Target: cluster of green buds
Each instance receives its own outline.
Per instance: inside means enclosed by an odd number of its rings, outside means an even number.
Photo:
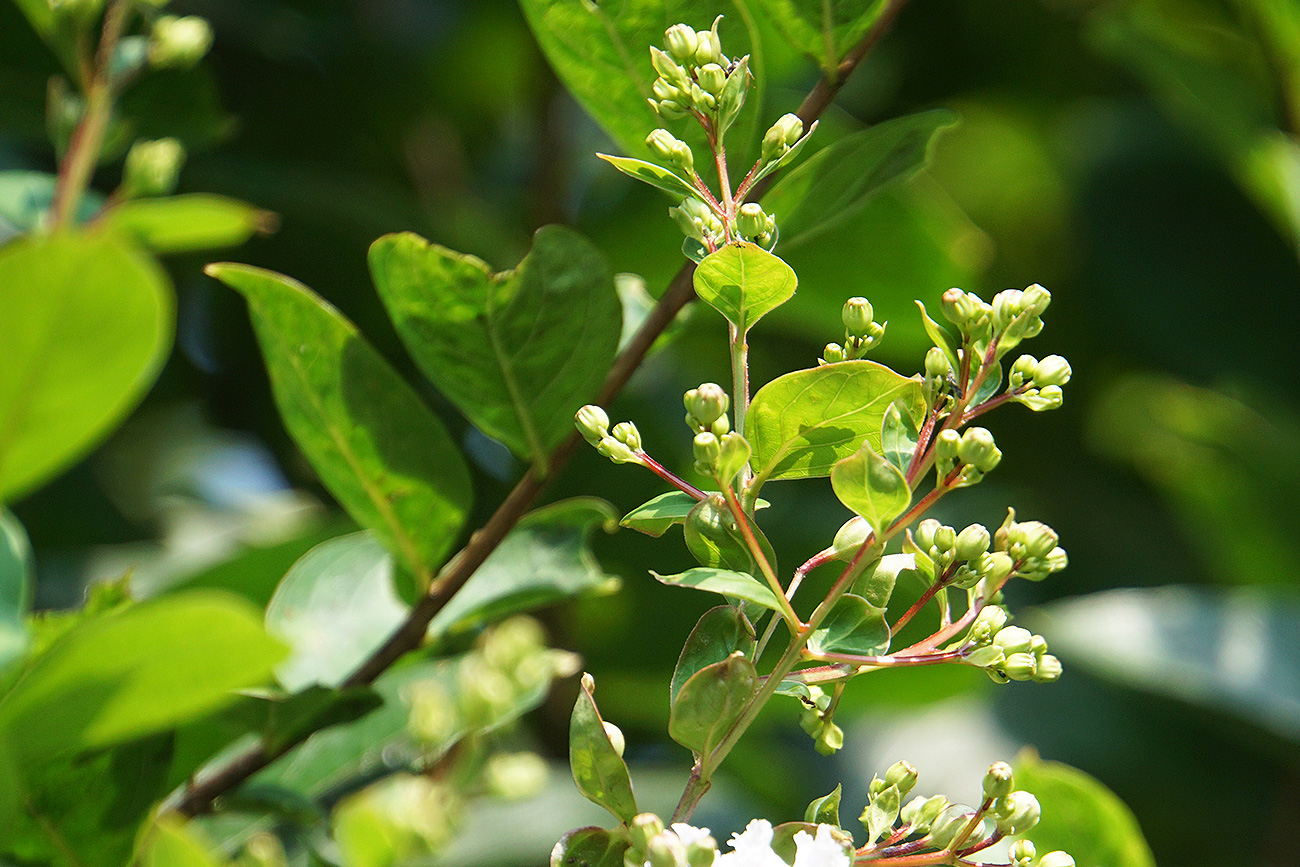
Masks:
[[[804,136],[804,128],[802,120],[796,114],[788,113],[777,120],[764,134],[761,147],[760,165],[764,166],[777,163],[785,158]]]
[[[832,696],[816,685],[807,684],[805,693],[798,696],[799,700],[803,706],[800,717],[800,727],[814,739],[814,746],[819,754],[830,756],[843,747],[843,730],[832,721],[835,707]]]
[[[1068,556],[1065,550],[1059,546],[1059,536],[1050,526],[1038,521],[1016,522],[1014,509],[1009,509],[1007,517],[994,536],[994,549],[1006,552],[1017,564],[1017,574],[1030,580],[1041,580],[1050,574],[1062,571],[1068,564]]]
[[[711,207],[699,199],[687,197],[677,206],[669,208],[669,214],[685,236],[698,242],[707,249],[715,249],[726,242],[726,229],[722,221]]]
[[[677,138],[668,130],[660,128],[651,132],[646,140],[646,144],[650,151],[667,162],[676,166],[689,175],[694,174],[694,161],[693,152],[687,143]]]
[[[756,244],[770,251],[775,246],[778,235],[775,218],[764,211],[760,205],[754,202],[746,202],[738,209],[735,225],[736,232],[742,239]]]
[[[993,537],[982,524],[971,524],[959,532],[935,519],[925,519],[906,535],[904,551],[917,557],[922,573],[935,577],[944,576],[945,585],[969,590],[983,582],[987,588],[997,588],[1010,576],[1014,568],[1014,562],[1007,553],[989,550]]]
[[[993,434],[985,428],[976,426],[962,432],[949,428],[942,431],[936,436],[934,448],[938,475],[941,480],[946,479],[957,469],[957,477],[951,482],[947,483],[947,487],[958,488],[975,484],[1000,463],[1003,454],[996,445]]]
[[[915,767],[905,761],[899,761],[890,767],[883,778],[874,777],[868,788],[868,803],[860,817],[860,821],[868,830],[868,844],[874,844],[893,828],[901,813],[904,799],[915,786],[919,775]]]
[[[946,291],[941,299],[942,315],[968,338],[974,351],[981,355],[987,350],[990,340],[997,339],[994,355],[995,360],[1026,339],[1036,336],[1042,330],[1043,324],[1041,317],[1051,302],[1050,293],[1040,285],[1034,284],[1023,290],[1008,289],[998,293],[991,304],[983,301],[978,295],[955,288]]]
[[[596,405],[585,405],[575,414],[575,425],[587,442],[595,447],[599,453],[617,464],[632,463],[644,465],[645,461],[640,434],[635,425],[631,421],[620,422],[610,429],[608,416],[604,409]]]
[[[684,393],[683,401],[687,412],[685,419],[687,426],[695,433],[710,432],[719,437],[730,431],[730,425],[726,414],[730,405],[729,396],[721,386],[715,383],[705,383]]]
[[[625,867],[711,867],[718,856],[718,844],[706,828],[697,828],[679,823],[667,828],[659,817],[652,813],[643,813],[634,817],[628,828],[630,845],[624,856]]]
[[[1062,386],[1069,382],[1072,372],[1069,362],[1061,355],[1051,355],[1041,360],[1026,354],[1018,357],[1012,366],[1009,376],[1009,388],[1014,400],[1034,411],[1041,411],[1059,408],[1063,402]]]
[[[1062,667],[1059,658],[1047,653],[1048,645],[1044,638],[1021,627],[1007,625],[1009,617],[1005,609],[991,604],[982,609],[972,625],[963,647],[963,659],[968,664],[982,669],[996,682],[1005,683],[1011,680],[1044,683],[1053,682],[1061,677]]]
[[[879,344],[883,338],[887,322],[880,323],[874,322],[874,310],[869,301],[861,296],[848,299],[842,308],[841,315],[845,331],[844,344],[830,343],[824,349],[818,364],[827,364],[862,358]]]
[[[150,65],[156,68],[193,68],[208,52],[213,42],[213,32],[207,20],[197,16],[177,16],[165,15],[156,19],[153,23],[149,38],[147,52]]]
[[[413,685],[409,693],[411,706],[409,729],[420,740],[433,745],[445,745],[456,738],[475,732],[489,731],[511,721],[527,698],[545,690],[553,679],[573,675],[580,666],[576,654],[546,647],[544,630],[534,618],[517,616],[500,622],[482,633],[471,650],[449,665],[453,667],[445,677],[434,677]]]
[[[709,31],[697,31],[685,24],[675,24],[665,32],[665,51],[651,46],[651,62],[658,76],[652,84],[651,107],[665,120],[675,120],[692,112],[705,117],[717,116],[725,90],[738,91],[742,100],[749,76],[747,57],[734,61],[724,56],[717,30],[720,16]],[[732,81],[733,76],[739,76],[738,80]]]

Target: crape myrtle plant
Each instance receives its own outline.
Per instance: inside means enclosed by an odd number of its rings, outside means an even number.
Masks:
[[[918,375],[904,376],[866,358],[886,333],[865,298],[844,304],[842,342],[829,344],[816,364],[750,391],[747,338],[756,321],[795,295],[796,275],[772,252],[920,168],[949,113],[928,111],[871,126],[797,160],[827,106],[902,9],[903,2],[755,3],[823,73],[797,111],[758,124],[759,63],[724,53],[721,21],[705,3],[626,0],[618,11],[586,0],[524,0],[524,13],[558,74],[627,155],[603,159],[669,194],[687,261],[635,328],[601,252],[572,229],[544,226],[516,267],[504,271],[409,233],[380,237],[368,258],[377,293],[421,376],[473,425],[528,465],[482,527],[467,527],[474,493],[469,463],[441,418],[341,312],[288,276],[236,263],[210,264],[206,272],[245,297],[283,423],[322,483],[360,528],[313,547],[284,574],[264,611],[231,586],[173,587],[139,601],[125,579],[94,588],[78,612],[31,612],[32,556],[18,520],[0,513],[0,862],[61,865],[419,864],[446,848],[474,797],[528,795],[545,770],[514,724],[581,660],[551,647],[530,609],[618,587],[586,547],[589,534],[619,524],[612,506],[592,496],[533,506],[585,438],[616,463],[641,464],[673,489],[621,519],[630,528],[660,536],[679,525],[699,567],[658,581],[720,594],[688,638],[671,681],[669,734],[695,756],[678,808],[667,821],[637,809],[619,730],[598,713],[593,677],[582,675],[571,722],[570,760],[580,792],[615,815],[617,826],[574,830],[555,847],[551,862],[564,865],[1003,864],[1068,867],[1070,856],[1031,840],[1040,806],[1003,762],[989,768],[980,803],[966,808],[940,796],[908,799],[918,774],[902,761],[869,783],[863,839],[840,827],[840,788],[791,824],[755,819],[726,852],[690,818],[728,754],[771,698],[780,695],[824,754],[843,746],[834,714],[850,679],[886,668],[949,664],[980,668],[995,680],[1053,681],[1061,671],[1042,638],[1011,624],[1002,591],[1010,580],[1040,580],[1066,564],[1052,529],[1011,513],[999,528],[945,526],[925,515],[939,500],[995,471],[1002,454],[977,418],[1007,402],[1043,411],[1060,405],[1069,364],[1015,351],[1038,332],[1051,296],[1038,285],[984,299],[954,288],[922,320],[934,343]],[[0,213],[0,286],[17,363],[0,370],[0,494],[7,502],[40,485],[110,430],[151,382],[170,342],[170,292],[153,254],[234,245],[269,223],[268,214],[218,197],[169,196],[184,153],[175,142],[135,142],[118,98],[152,68],[198,63],[212,36],[202,19],[170,16],[156,0],[20,0],[17,4],[66,69],[49,91],[58,174],[0,178],[25,190],[24,207]],[[611,423],[605,411],[669,323],[697,295],[725,319],[733,380],[690,387],[684,401],[700,489],[655,459],[632,422]],[[829,545],[786,578],[758,523],[768,482],[823,476],[855,517],[825,532]],[[94,170],[125,154],[120,185],[107,196],[92,192]],[[923,583],[919,600],[891,622],[886,607],[898,582]],[[840,570],[821,600],[797,594],[817,567]],[[930,636],[901,648],[891,642],[904,625],[938,619]],[[733,166],[727,143],[754,162]]]

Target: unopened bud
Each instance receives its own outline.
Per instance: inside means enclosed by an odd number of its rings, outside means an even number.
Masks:
[[[981,609],[975,620],[975,626],[987,627],[990,635],[995,634],[1005,626],[1009,618],[1007,610],[997,605],[988,605]]]
[[[608,416],[604,409],[596,405],[585,405],[575,414],[575,426],[585,439],[594,446],[602,438],[608,434],[609,422]]]
[[[596,446],[598,452],[615,463],[634,463],[641,464],[642,460],[634,451],[625,444],[612,436],[607,435],[602,438]]]
[[[983,794],[986,799],[995,799],[1004,797],[1010,794],[1013,788],[1013,770],[1006,762],[995,762],[989,768],[983,780]]]
[[[622,443],[635,452],[642,451],[642,441],[638,430],[632,422],[622,422],[614,426],[611,434],[615,439]]]
[[[1032,647],[1033,634],[1029,630],[1016,626],[1006,626],[998,631],[994,637],[993,643],[1004,650],[1008,655],[1019,653],[1029,653]]]
[[[988,472],[995,468],[1001,459],[1001,453],[997,448],[992,434],[984,427],[974,427],[969,429],[962,435],[957,452],[958,457],[965,463],[974,467],[982,472]]]
[[[1005,552],[989,552],[980,556],[973,565],[974,569],[979,575],[981,579],[986,581],[991,586],[997,586],[1009,576],[1014,568],[1014,562]]]
[[[1021,354],[1013,364],[1008,375],[1011,388],[1017,388],[1034,379],[1034,372],[1038,361],[1033,355]]]
[[[1052,549],[1045,559],[1048,571],[1053,573],[1061,571],[1068,566],[1068,555],[1065,549],[1058,546]]]
[[[814,747],[819,754],[826,756],[832,755],[843,747],[843,730],[831,721],[826,721],[815,740]]]
[[[960,560],[972,560],[986,553],[991,543],[991,536],[987,528],[979,524],[972,524],[963,529],[956,539],[955,550],[956,558]]]
[[[950,552],[955,548],[957,536],[954,528],[946,525],[940,525],[934,532],[933,548],[940,554]]]
[[[1061,386],[1069,382],[1072,374],[1071,366],[1065,358],[1059,355],[1051,355],[1038,362],[1033,369],[1032,378],[1036,386],[1040,387],[1053,386]]]
[[[157,68],[172,67],[188,68],[195,65],[210,49],[213,38],[211,27],[205,19],[197,16],[161,16],[154,23],[151,31],[148,52],[150,64]]]
[[[687,391],[684,396],[684,404],[690,415],[703,427],[708,427],[726,412],[729,406],[729,397],[723,388],[715,383],[703,383],[697,388]]]
[[[646,812],[636,815],[629,826],[629,835],[633,849],[643,853],[652,838],[663,832],[665,827],[661,819],[655,814]]]
[[[688,842],[686,847],[687,867],[712,867],[718,856],[717,841],[710,835],[704,834]]]
[[[645,851],[647,867],[686,867],[686,853],[684,844],[675,833],[663,832],[652,838],[647,844]]]
[[[680,88],[688,79],[686,72],[671,56],[659,49],[652,46],[650,50],[652,66],[657,74],[669,84]]]
[[[1076,863],[1074,858],[1064,851],[1058,850],[1046,853],[1038,862],[1037,867],[1075,867]]]
[[[1037,660],[1032,653],[1024,652],[1008,654],[1002,665],[1002,670],[1010,679],[1018,681],[1026,681],[1034,678],[1037,672],[1038,665]]]
[[[963,331],[969,331],[976,328],[988,313],[988,306],[974,293],[969,293],[957,288],[951,288],[941,296],[941,312],[944,317]]]
[[[715,31],[700,31],[697,36],[697,46],[694,55],[694,60],[697,65],[702,66],[710,64],[722,64],[725,59],[722,53],[719,37]]]
[[[842,309],[842,320],[847,334],[861,339],[869,336],[871,326],[874,321],[874,312],[871,304],[867,299],[860,297],[854,297],[847,300]]]
[[[915,785],[919,776],[916,768],[906,761],[898,761],[886,771],[885,780],[888,784],[898,788],[900,797],[905,796]]]
[[[762,159],[767,162],[771,162],[783,156],[790,147],[798,141],[803,134],[803,122],[796,115],[787,113],[780,118],[765,133],[762,144]]]
[[[938,434],[935,439],[935,453],[937,460],[948,461],[956,457],[962,440],[961,434],[951,429],[945,429]]]
[[[943,525],[937,520],[930,517],[921,521],[917,526],[913,534],[913,541],[922,552],[928,552],[934,546],[937,532]]]
[[[185,150],[179,141],[172,137],[149,141],[137,141],[131,148],[125,160],[122,186],[124,195],[131,197],[167,195],[175,189],[180,170],[185,160]]]
[[[968,811],[954,808],[949,810],[933,823],[929,836],[929,844],[937,848],[946,848],[965,828],[974,814]]]
[[[761,234],[770,230],[771,218],[765,214],[760,205],[749,201],[740,207],[736,221],[736,229],[743,236],[747,238],[754,238]]]
[[[927,376],[939,378],[945,378],[953,373],[952,367],[945,353],[938,347],[930,347],[925,356],[924,365]]]
[[[697,70],[696,79],[702,90],[716,97],[721,91],[726,81],[726,74],[722,67],[716,63],[709,63],[702,66]]]
[[[1059,536],[1051,527],[1039,521],[1027,521],[1018,524],[1010,537],[1013,542],[1019,541],[1023,547],[1025,556],[1036,558],[1046,558],[1058,544]]]
[[[1063,672],[1063,667],[1060,659],[1051,654],[1043,654],[1037,661],[1036,669],[1032,678],[1035,682],[1042,683],[1054,682],[1060,678]]]
[[[1036,858],[1036,848],[1031,841],[1024,839],[1014,841],[1009,850],[1009,856],[1014,867],[1030,867],[1031,862]]]
[[[1038,284],[1033,284],[1024,290],[1020,299],[1021,309],[1036,317],[1042,315],[1050,304],[1051,296],[1047,289]]]
[[[605,720],[602,724],[606,735],[611,743],[615,751],[620,757],[623,755],[625,747],[625,738],[619,727]]]
[[[835,363],[847,359],[843,349],[838,343],[830,343],[825,346],[821,359],[827,363]]]
[[[680,63],[687,63],[693,61],[699,42],[698,36],[693,28],[685,24],[675,24],[665,32],[665,45],[670,55]]]
[[[657,99],[664,100],[677,100],[681,95],[680,89],[672,84],[661,76],[652,83],[652,93]]]
[[[1034,795],[1022,790],[1013,792],[1007,796],[1007,802],[1009,807],[1005,821],[1006,834],[1011,835],[1023,834],[1037,825],[1041,816],[1041,808],[1037,799]],[[1004,823],[999,822],[1001,828]]]
[[[696,467],[702,474],[711,475],[717,469],[721,456],[721,444],[719,438],[710,432],[703,432],[695,436],[693,443],[693,451],[696,463]]]

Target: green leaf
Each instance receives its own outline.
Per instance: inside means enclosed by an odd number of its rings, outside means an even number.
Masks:
[[[905,411],[901,403],[896,401],[886,411],[882,426],[881,455],[905,474],[911,462],[919,435],[917,426],[910,414],[910,410]]]
[[[594,700],[594,682],[589,674],[584,674],[571,719],[570,732],[570,761],[573,775],[579,790],[587,799],[608,810],[623,823],[628,823],[638,813],[626,764],[611,741]]]
[[[857,453],[837,462],[831,472],[832,488],[840,501],[866,520],[875,532],[878,539],[883,537],[890,523],[906,510],[911,501],[911,491],[902,473],[892,464],[876,452],[869,443],[864,443]]]
[[[957,341],[949,330],[934,320],[929,314],[925,306],[920,300],[915,300],[916,304],[920,310],[923,327],[933,344],[942,351],[953,371],[959,371],[961,367]]]
[[[406,347],[426,377],[480,429],[544,469],[551,449],[572,432],[575,410],[595,397],[616,351],[621,325],[621,307],[610,270],[598,250],[574,231],[550,225],[536,232],[532,249],[515,270],[494,275],[483,261],[442,248],[410,233],[381,237],[370,249],[370,267],[377,289]]]
[[[276,223],[275,215],[238,200],[211,194],[188,194],[162,198],[128,200],[109,209],[102,217],[102,223],[108,230],[130,237],[144,247],[158,253],[176,253],[215,249],[240,245],[257,233],[265,233],[273,229]]]
[[[213,853],[211,846],[198,838],[192,825],[177,816],[161,818],[147,833],[147,842],[141,864],[145,867],[220,867],[224,862]]]
[[[1292,589],[1244,588],[1225,590],[1188,586],[1172,586],[1149,589],[1121,589],[1077,597],[1034,609],[1025,620],[1048,638],[1052,650],[1069,665],[1081,664],[1100,677],[1125,686],[1224,713],[1294,743],[1300,741],[1300,667],[1268,664],[1269,660],[1294,659],[1300,650],[1300,597]]]
[[[807,646],[813,653],[843,653],[866,656],[882,655],[888,651],[891,636],[884,609],[870,604],[865,598],[852,594],[845,594],[833,607],[823,622],[810,636]]]
[[[699,197],[699,191],[688,181],[667,168],[642,160],[598,153],[597,156],[632,178],[646,183],[672,195],[676,201],[689,197]]]
[[[664,575],[651,571],[651,575],[662,583],[672,586],[688,587],[713,592],[747,601],[775,611],[781,611],[781,606],[773,592],[766,584],[745,573],[722,569],[699,567],[674,575]]]
[[[972,397],[968,405],[974,407],[993,397],[1000,390],[1003,383],[1003,369],[1001,363],[996,363]]]
[[[726,245],[700,262],[693,277],[696,294],[719,312],[742,332],[746,332],[764,315],[782,304],[795,294],[797,283],[796,273],[785,262],[755,244],[740,242]]]
[[[677,23],[687,23],[696,28],[706,28],[728,5],[736,9],[721,24],[723,50],[733,58],[747,54],[758,38],[751,26],[752,15],[740,3],[720,4],[713,0],[675,0],[667,4],[659,0],[522,0],[521,5],[529,25],[553,69],[570,92],[626,154],[649,155],[644,141],[652,130],[666,125],[647,103],[656,74],[650,62],[649,46],[662,46],[665,29]],[[676,134],[694,145],[703,145],[703,135],[692,119],[675,122]],[[746,133],[752,135],[753,121]]]
[[[703,567],[728,569],[757,576],[763,573],[751,552],[742,532],[735,522],[720,493],[714,493],[698,503],[687,516],[684,527],[684,538],[688,549]],[[765,535],[751,519],[750,524],[761,551],[774,572],[777,568],[776,555]]]
[[[617,516],[610,504],[597,498],[579,497],[555,503],[528,513],[431,622],[428,633],[432,641],[473,629],[515,613],[549,605],[589,592],[616,590],[619,580],[605,572],[589,549],[589,537],[598,528],[613,533]]]
[[[286,689],[297,692],[314,684],[337,686],[384,641],[408,614],[408,606],[399,599],[393,584],[393,558],[372,533],[364,531],[339,537],[315,546],[288,571],[266,609],[266,631],[284,641],[291,649],[290,657],[277,667],[277,679]]]
[[[706,611],[693,629],[683,647],[672,677],[670,687],[670,703],[675,700],[683,684],[698,671],[707,666],[722,661],[736,651],[748,655],[755,647],[755,630],[740,609],[725,604]]]
[[[125,608],[78,624],[42,655],[0,703],[0,736],[17,762],[30,762],[107,746],[183,723],[235,700],[234,690],[264,684],[285,654],[283,646],[263,631],[256,610],[231,596],[193,590]]]
[[[897,786],[888,786],[875,797],[862,815],[861,820],[868,830],[868,841],[873,844],[892,828],[899,815],[901,806],[901,793]]]
[[[717,137],[721,141],[735,121],[744,105],[750,84],[749,55],[738,59],[733,69],[728,73],[726,81],[717,99],[718,110]]]
[[[791,45],[816,61],[823,70],[832,71],[853,47],[861,40],[886,7],[884,0],[786,0],[759,0],[758,5],[765,10]]]
[[[753,695],[757,686],[757,674],[752,663],[744,655],[734,654],[721,661],[705,667],[694,674],[683,684],[671,706],[669,734],[678,743],[701,756],[708,755],[722,741]]]
[[[892,182],[909,177],[924,166],[928,160],[932,144],[940,131],[956,123],[958,117],[948,110],[933,110],[886,121],[850,135],[820,150],[781,178],[763,198],[764,210],[778,215],[783,249],[788,249],[831,228],[859,211],[871,197]]]
[[[275,752],[287,746],[306,739],[309,735],[333,726],[354,721],[383,705],[383,700],[373,688],[368,686],[338,690],[313,684],[300,692],[272,699],[269,703],[266,725],[263,734],[268,751]]]
[[[1064,850],[1074,857],[1078,867],[1154,867],[1155,861],[1132,812],[1116,795],[1094,778],[1065,764],[1044,761],[1031,751],[1025,751],[1018,756],[1014,764],[1014,773],[1017,786],[1034,794],[1042,805],[1042,818],[1037,825],[1022,836],[1033,842],[1040,856],[1050,851]]]
[[[65,233],[56,236],[15,240],[0,250],[0,346],[4,346],[4,363],[0,365],[0,501],[10,501],[40,484],[79,458],[122,419],[152,384],[171,346],[173,297],[166,277],[153,260],[108,236]]]
[[[624,867],[624,854],[629,847],[629,842],[623,830],[611,831],[597,827],[582,827],[566,833],[554,847],[550,857],[550,867]]]
[[[756,392],[746,418],[746,435],[753,449],[757,485],[769,480],[828,476],[836,462],[855,453],[864,440],[875,449],[880,449],[884,414],[898,400],[916,417],[925,411],[920,381],[904,377],[873,361],[853,360],[793,372],[774,379]]]
[[[32,583],[31,550],[25,531],[19,521],[7,510],[0,507],[0,672],[22,655],[27,646],[28,638],[25,620],[30,608]]]
[[[0,171],[0,245],[18,235],[32,233],[43,226],[51,205],[56,184],[56,176],[48,173],[29,171]],[[78,205],[77,222],[86,222],[92,219],[103,206],[103,197],[89,189]],[[36,0],[37,5],[50,9],[43,0]]]
[[[882,609],[886,607],[894,589],[899,572],[916,570],[916,558],[914,554],[901,553],[885,555],[875,565],[871,573],[857,579],[852,586],[851,593],[861,596],[871,605]]]
[[[842,793],[842,785],[837,784],[834,790],[829,794],[813,800],[805,810],[804,821],[811,824],[827,824],[840,828],[839,811]]]
[[[672,525],[684,523],[689,514],[700,502],[690,495],[680,491],[672,491],[655,497],[634,509],[622,518],[620,525],[654,537],[661,537]],[[771,504],[761,498],[756,501],[755,510],[766,508]]]
[[[266,361],[277,405],[286,427],[330,491],[357,522],[373,531],[384,544],[425,586],[453,546],[473,498],[468,469],[449,434],[408,385],[340,313],[301,284],[273,272],[242,265],[209,265],[209,273],[246,296]]]

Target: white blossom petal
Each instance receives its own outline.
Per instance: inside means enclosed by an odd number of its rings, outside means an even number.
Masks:
[[[832,827],[827,824],[819,824],[815,838],[803,830],[795,834],[796,856],[793,867],[849,867],[850,860],[843,847],[832,835]]]

